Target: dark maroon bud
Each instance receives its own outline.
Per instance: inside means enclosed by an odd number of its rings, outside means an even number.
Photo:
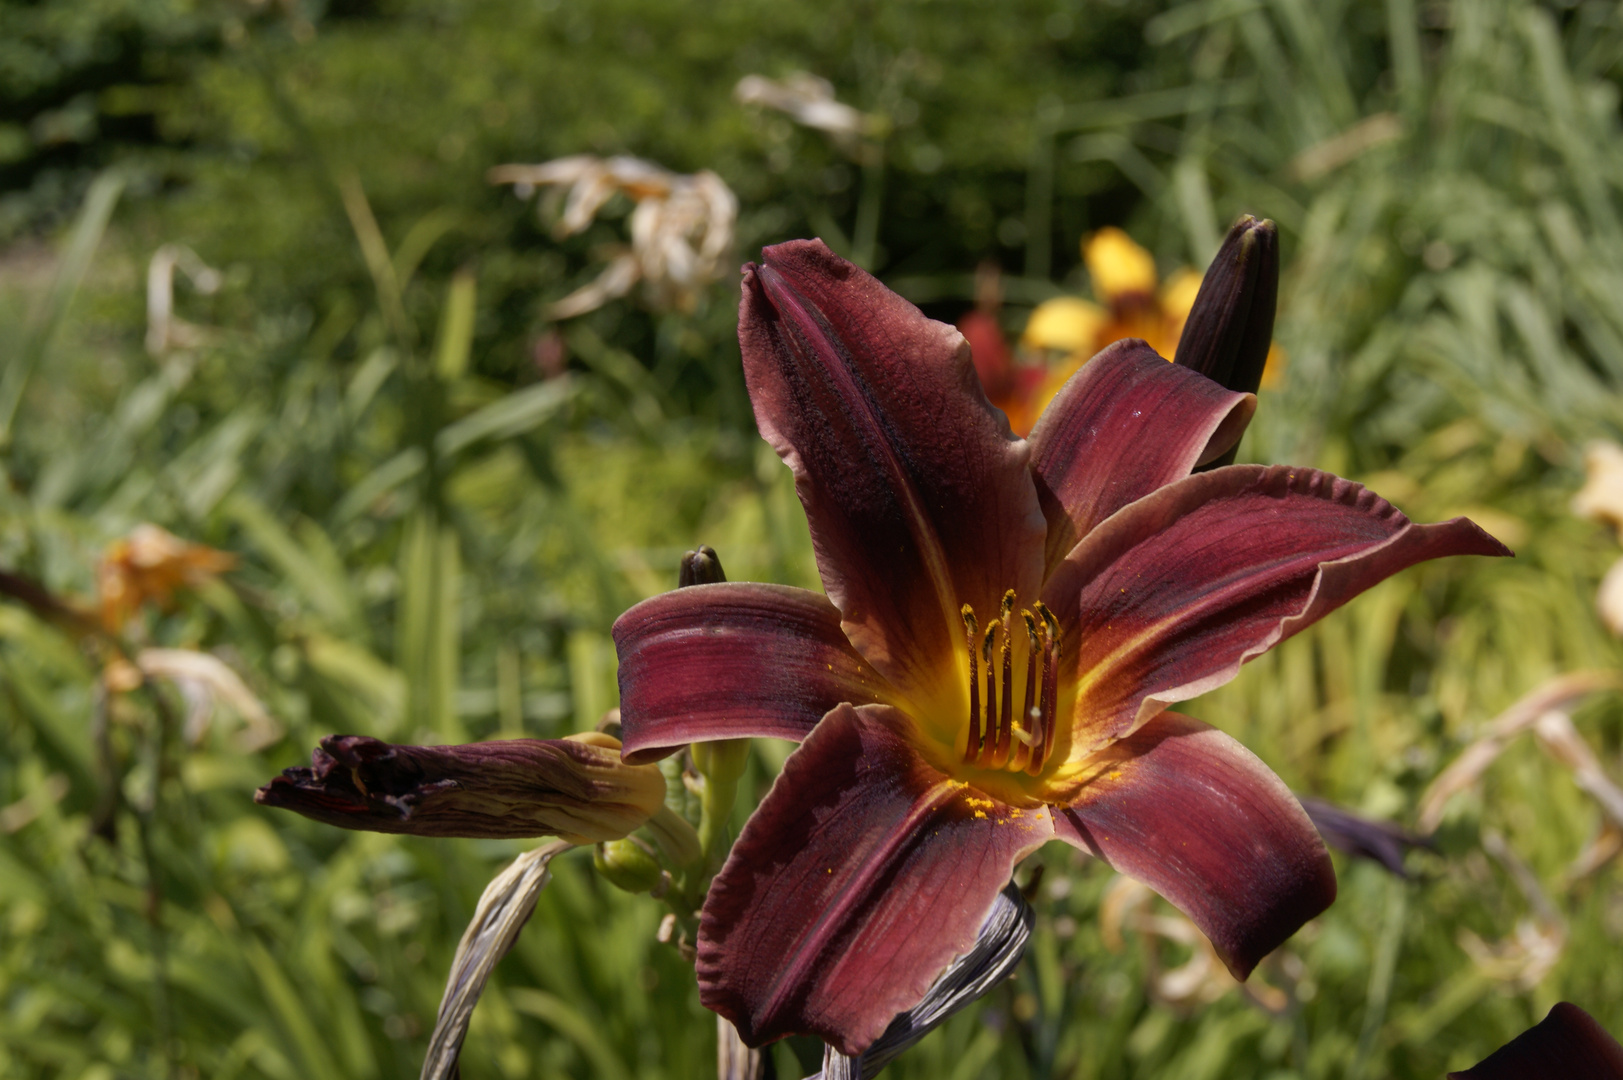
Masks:
[[[678,587],[726,582],[726,577],[716,551],[708,546],[700,546],[697,550],[689,551],[683,557],[679,571]]]
[[[1255,394],[1260,384],[1272,338],[1278,290],[1279,264],[1277,228],[1271,220],[1258,221],[1247,214],[1233,226],[1205,274],[1176,349],[1175,362],[1198,371],[1232,391]]]

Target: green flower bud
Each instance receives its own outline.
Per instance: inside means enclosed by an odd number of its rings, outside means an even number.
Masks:
[[[594,866],[610,883],[627,892],[636,893],[648,892],[656,897],[663,896],[670,884],[670,878],[650,852],[637,840],[628,838],[597,844],[594,855]]]

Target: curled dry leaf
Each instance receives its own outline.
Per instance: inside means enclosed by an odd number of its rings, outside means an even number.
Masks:
[[[731,1023],[719,1013],[716,1017],[717,1037],[717,1080],[763,1080],[765,1073],[765,1059],[761,1051],[747,1046]]]
[[[1452,797],[1475,786],[1513,737],[1536,726],[1545,714],[1564,715],[1590,694],[1623,687],[1623,677],[1609,671],[1582,671],[1565,674],[1547,681],[1527,694],[1491,722],[1487,731],[1473,742],[1435,779],[1422,797],[1419,815],[1419,830],[1425,834],[1433,833],[1441,823],[1447,804]],[[1554,720],[1548,730],[1556,731]]]
[[[567,841],[554,839],[521,855],[489,884],[481,896],[474,915],[457,948],[421,1074],[421,1080],[450,1080],[457,1075],[457,1059],[474,1009],[495,966],[510,949],[533,911],[540,892],[550,878],[550,859],[574,846]]]
[[[858,1057],[848,1057],[826,1046],[822,1072],[807,1080],[861,1080],[872,1077],[909,1047],[1010,976],[1022,958],[1035,923],[1035,913],[1013,881],[998,894],[979,931],[975,944],[968,953],[955,959],[939,977],[917,1005],[894,1018],[883,1034]]]

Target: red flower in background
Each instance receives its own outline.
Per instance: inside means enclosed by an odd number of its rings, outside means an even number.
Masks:
[[[746,378],[761,432],[794,471],[827,595],[767,584],[698,585],[644,601],[616,622],[626,757],[636,762],[661,757],[690,742],[759,735],[805,740],[741,835],[705,902],[697,953],[701,996],[754,1046],[791,1033],[815,1033],[847,1055],[859,1053],[973,941],[980,922],[1017,861],[1056,837],[1094,853],[1161,892],[1201,927],[1237,977],[1332,901],[1335,887],[1329,859],[1314,828],[1280,779],[1231,737],[1165,708],[1229,681],[1243,663],[1400,569],[1437,555],[1509,553],[1468,520],[1418,526],[1362,487],[1315,470],[1240,465],[1189,475],[1236,444],[1256,402],[1129,340],[1106,349],[1063,388],[1026,443],[986,400],[961,334],[936,322],[813,240],[779,245],[746,270],[740,327]],[[1220,362],[1219,340],[1202,366]]]

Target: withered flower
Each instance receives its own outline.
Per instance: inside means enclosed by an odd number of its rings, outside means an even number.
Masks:
[[[102,624],[109,633],[118,633],[143,604],[168,605],[180,587],[196,587],[234,567],[237,559],[229,553],[184,541],[156,525],[142,524],[135,527],[127,537],[115,541],[107,547],[97,568],[97,580]]]
[[[666,783],[656,767],[623,764],[617,741],[607,735],[588,733],[557,740],[522,739],[449,746],[394,745],[360,735],[327,736],[313,753],[311,768],[290,768],[256,792],[255,802],[290,810],[319,821],[345,828],[426,836],[500,838],[558,836],[578,845],[618,839],[642,825],[663,803]]]

